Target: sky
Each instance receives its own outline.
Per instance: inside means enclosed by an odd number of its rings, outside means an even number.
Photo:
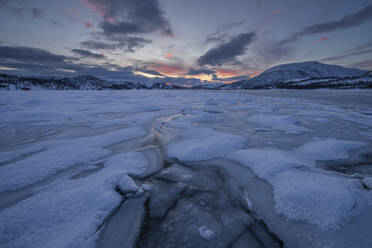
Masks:
[[[84,75],[89,75],[111,80],[166,82],[185,85],[203,83],[229,83],[255,76],[273,66],[286,63],[316,61],[372,71],[372,0],[192,0],[0,0],[0,73],[23,75],[68,77]]]

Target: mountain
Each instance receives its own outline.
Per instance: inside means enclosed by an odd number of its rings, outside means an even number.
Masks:
[[[298,82],[306,80],[323,79],[337,79],[354,78],[359,77],[366,73],[366,71],[358,69],[351,69],[340,66],[334,65],[324,64],[319,62],[313,61],[308,62],[295,63],[279,65],[271,68],[265,71],[259,75],[253,78],[233,83],[232,87],[235,88],[249,89],[250,88],[261,88],[271,86],[276,86],[280,85],[284,83],[289,83]]]
[[[28,90],[36,90],[40,89],[55,90],[100,90],[109,89],[114,90],[137,89],[185,89],[186,87],[175,85],[171,85],[164,83],[152,83],[154,82],[143,83],[123,81],[109,81],[101,79],[96,77],[90,76],[81,76],[69,78],[59,78],[51,77],[47,78],[43,77],[27,77],[10,75],[4,74],[0,74],[0,89],[11,90],[11,89]]]
[[[28,77],[0,74],[0,89],[7,90],[15,89],[28,90],[46,89],[51,90],[102,90],[106,89],[113,90],[142,89],[180,89],[203,90],[225,90],[248,89],[282,88],[287,89],[306,89],[329,88],[338,88],[342,89],[355,88],[372,88],[372,73],[358,69],[350,69],[335,65],[324,64],[317,62],[305,62],[301,63],[297,63],[278,65],[267,70],[256,77],[229,84],[208,83],[197,85],[178,85],[166,83],[144,82],[110,81],[91,76],[81,76],[69,78],[45,77]]]

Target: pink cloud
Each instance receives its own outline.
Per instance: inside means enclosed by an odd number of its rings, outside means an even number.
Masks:
[[[65,16],[67,16],[70,20],[75,21],[79,21],[80,19],[80,11],[75,9],[72,9],[65,11]]]
[[[93,27],[93,23],[89,20],[84,22],[84,26],[87,28],[89,28]]]
[[[323,37],[319,40],[322,41],[324,41],[329,39],[329,37]]]
[[[276,9],[274,10],[273,11],[274,14],[278,14],[282,11],[280,9]]]
[[[108,15],[108,7],[103,3],[98,3],[93,0],[81,0],[82,3],[92,10],[92,11],[110,21],[110,20],[108,19],[113,18]]]
[[[113,17],[109,15],[109,13],[107,5],[104,3],[97,3],[93,0],[80,0],[81,2],[95,13],[99,15],[105,19],[107,21],[111,23],[115,23],[116,21],[117,20]]]

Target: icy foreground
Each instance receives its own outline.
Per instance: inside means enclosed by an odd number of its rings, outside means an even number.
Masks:
[[[372,91],[247,91],[243,92],[155,91],[130,91],[0,92],[0,247],[235,247],[371,247],[372,197]]]

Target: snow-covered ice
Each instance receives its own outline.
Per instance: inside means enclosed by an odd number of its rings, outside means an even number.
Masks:
[[[220,132],[205,128],[193,128],[185,131],[181,133],[181,137],[179,141],[173,142],[169,144],[168,149],[168,156],[176,158],[182,161],[198,161],[211,159],[217,157],[222,156],[232,151],[243,147],[245,140],[244,138]]]
[[[125,194],[130,193],[134,193],[138,191],[139,189],[138,185],[135,182],[131,177],[127,175],[123,175],[120,180],[118,184],[118,186],[121,192]]]
[[[121,237],[131,244],[139,238],[138,247],[155,247],[154,240],[165,246],[170,242],[187,247],[280,247],[281,241],[288,247],[368,247],[372,242],[369,226],[372,220],[372,117],[370,109],[372,105],[372,91],[290,91],[282,90],[225,92],[219,91],[134,91],[36,91],[22,92],[18,91],[0,92],[0,247],[103,247],[111,242],[113,233],[129,234],[116,237],[115,242],[121,242]],[[147,228],[140,230],[145,223]]]

